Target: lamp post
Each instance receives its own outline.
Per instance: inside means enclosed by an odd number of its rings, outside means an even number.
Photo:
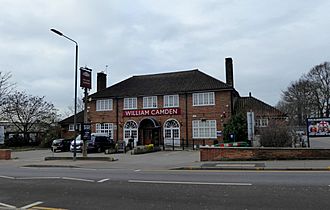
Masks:
[[[50,30],[58,35],[63,37],[75,43],[76,47],[75,58],[75,84],[74,97],[74,148],[73,159],[75,162],[76,158],[76,143],[77,125],[77,78],[78,60],[78,44],[76,41],[65,35],[61,32],[55,29],[50,29]]]

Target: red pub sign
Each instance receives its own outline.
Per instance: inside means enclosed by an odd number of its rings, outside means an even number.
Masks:
[[[163,108],[159,109],[150,109],[132,110],[124,110],[123,113],[123,117],[130,117],[147,116],[152,116],[169,115],[180,115],[181,113],[181,112],[180,108]]]
[[[90,69],[86,67],[81,67],[80,70],[80,87],[85,88],[91,89],[91,69]]]

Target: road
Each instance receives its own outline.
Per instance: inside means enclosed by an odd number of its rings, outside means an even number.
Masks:
[[[282,171],[191,171],[156,170],[109,169],[58,168],[57,168],[3,168],[0,172],[0,207],[11,207],[37,209],[41,207],[69,209],[178,209],[328,209],[330,204],[330,173],[325,171],[321,172],[313,171],[308,172]]]

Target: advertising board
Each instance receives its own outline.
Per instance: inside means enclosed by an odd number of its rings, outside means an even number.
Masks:
[[[330,118],[308,118],[307,121],[307,133],[309,137],[329,137],[330,135]]]

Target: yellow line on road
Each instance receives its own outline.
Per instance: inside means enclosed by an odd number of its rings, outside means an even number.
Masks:
[[[66,210],[68,209],[58,208],[44,207],[42,207],[38,206],[39,207],[35,206],[37,207],[34,207],[28,210]]]

